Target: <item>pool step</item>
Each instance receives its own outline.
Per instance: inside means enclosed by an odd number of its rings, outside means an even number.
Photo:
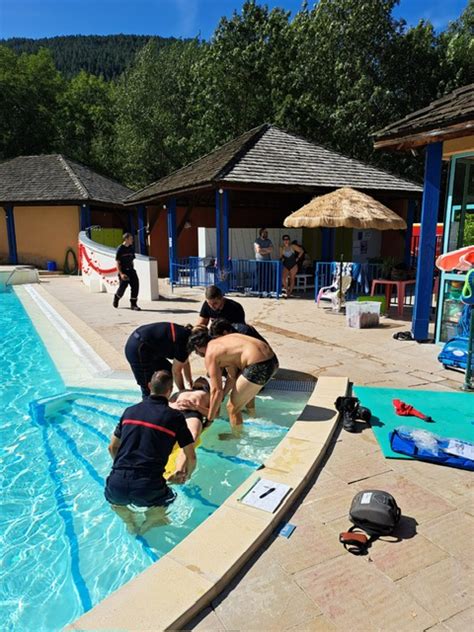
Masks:
[[[69,391],[52,396],[35,400],[29,403],[30,414],[34,423],[41,425],[47,423],[48,419],[59,414],[64,414],[71,411],[73,405],[78,408],[92,412],[96,411],[110,417],[119,418],[124,409],[133,404],[135,400],[126,400],[111,396],[101,395],[85,391],[77,391]],[[105,409],[97,406],[99,402],[109,406]]]

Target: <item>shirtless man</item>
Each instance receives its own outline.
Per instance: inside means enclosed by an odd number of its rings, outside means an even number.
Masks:
[[[240,333],[260,340],[267,344],[269,344],[253,326],[241,323],[230,323],[228,320],[221,318],[213,320],[209,328],[209,332],[212,338],[215,338],[224,335],[228,335],[232,333]],[[247,414],[251,417],[256,417],[256,407],[255,398],[252,398],[246,405]]]
[[[208,420],[213,421],[226,394],[231,391],[230,397],[227,405],[231,426],[238,426],[243,423],[241,411],[250,400],[255,397],[265,384],[271,379],[278,369],[278,359],[269,345],[262,341],[242,334],[234,333],[213,339],[206,330],[193,333],[189,339],[188,348],[205,358],[205,364],[211,381],[210,402]],[[225,367],[228,373],[225,388],[222,384],[222,372]]]

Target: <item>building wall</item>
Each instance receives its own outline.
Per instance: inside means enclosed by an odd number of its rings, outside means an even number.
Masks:
[[[0,264],[8,263],[9,255],[9,251],[7,233],[7,229],[5,213],[2,207],[0,207]]]
[[[215,208],[210,206],[190,209],[183,207],[177,207],[177,228],[186,221],[192,226],[181,231],[178,237],[178,257],[198,256],[198,228],[215,228]],[[236,229],[240,228],[245,229],[251,228],[255,231],[261,227],[267,227],[273,236],[273,228],[279,235],[289,231],[283,227],[283,221],[295,208],[276,209],[247,206],[243,208],[232,206],[231,199],[230,216],[230,228]],[[152,226],[150,237],[150,255],[158,260],[159,276],[169,276],[167,211],[157,206],[149,206],[147,210]],[[380,240],[380,256],[385,257],[393,257],[399,261],[404,261],[404,231],[383,231]],[[334,258],[338,259],[343,253],[345,260],[352,260],[352,249],[353,231],[349,229],[336,229]],[[321,229],[303,229],[302,234],[303,245],[313,260],[318,260],[321,256]],[[382,202],[406,219],[408,204],[406,199],[387,199]],[[301,243],[301,234],[298,232],[298,238]],[[277,241],[273,245],[279,245]]]
[[[100,226],[102,228],[115,228],[119,229],[123,232],[128,232],[128,215],[129,211],[127,210],[108,208],[93,208],[91,211],[91,224]],[[133,209],[131,212],[134,216],[135,226],[136,224],[136,213]]]
[[[387,231],[382,231],[381,246],[381,257],[385,258],[392,257],[396,260],[396,263],[400,263],[404,261],[405,241],[405,231],[399,230],[389,230]],[[391,199],[382,201],[388,207],[406,220],[408,211],[408,201],[405,199]]]
[[[471,135],[463,137],[454,139],[443,142],[443,159],[448,159],[460,153],[474,152],[474,135]]]
[[[45,268],[48,261],[52,260],[56,261],[58,269],[62,270],[67,248],[71,247],[77,255],[77,246],[80,223],[80,210],[78,206],[40,206],[28,207],[16,206],[14,211],[18,258],[18,262],[22,264],[30,264]]]

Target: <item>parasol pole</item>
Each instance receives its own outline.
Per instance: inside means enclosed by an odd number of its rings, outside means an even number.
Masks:
[[[341,312],[342,310],[342,282],[343,274],[342,270],[343,270],[344,257],[343,253],[341,253],[340,257],[340,261],[339,282],[339,302],[338,311]]]

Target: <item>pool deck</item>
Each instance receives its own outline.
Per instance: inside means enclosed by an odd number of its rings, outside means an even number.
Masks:
[[[414,461],[385,460],[369,427],[360,432],[352,435],[336,428],[324,461],[316,464],[295,507],[284,518],[297,527],[289,539],[273,535],[260,518],[264,532],[251,558],[228,587],[214,595],[210,605],[183,628],[199,630],[298,630],[317,631],[468,630],[474,621],[474,513],[472,473]],[[372,330],[347,329],[344,317],[317,308],[313,301],[299,298],[279,300],[236,297],[246,309],[247,318],[270,342],[278,354],[283,377],[296,377],[299,371],[315,377],[347,378],[356,384],[445,391],[458,390],[463,376],[443,369],[436,360],[439,347],[392,340],[393,332],[409,329],[409,321],[382,319],[380,328]],[[140,302],[143,312],[130,312],[127,300],[117,311],[112,308],[110,294],[90,294],[78,277],[47,277],[40,287],[43,296],[113,370],[118,382],[130,375],[121,350],[131,330],[150,321],[171,320],[180,323],[195,322],[202,299],[202,289],[179,289],[172,295],[166,284],[161,285],[162,299],[151,303]],[[392,491],[405,517],[399,543],[376,541],[367,557],[356,557],[347,553],[338,542],[338,533],[349,526],[347,515],[350,502],[357,491],[372,488]],[[140,622],[139,616],[112,629],[160,630],[159,622]],[[240,538],[245,541],[248,534],[236,532],[231,514],[242,510],[230,507],[227,538],[235,541],[234,550],[238,552]],[[168,560],[170,576],[183,565],[180,555],[187,555],[187,540],[174,549],[176,558]],[[195,375],[202,371],[202,360],[194,355],[192,362]],[[73,625],[73,629],[93,629],[85,624],[87,615]],[[200,577],[204,584],[214,572],[211,567]],[[94,629],[113,628],[106,621],[94,624]],[[130,593],[130,604],[139,599],[139,593]],[[273,466],[281,471],[282,461]],[[177,578],[177,599],[181,592]]]

